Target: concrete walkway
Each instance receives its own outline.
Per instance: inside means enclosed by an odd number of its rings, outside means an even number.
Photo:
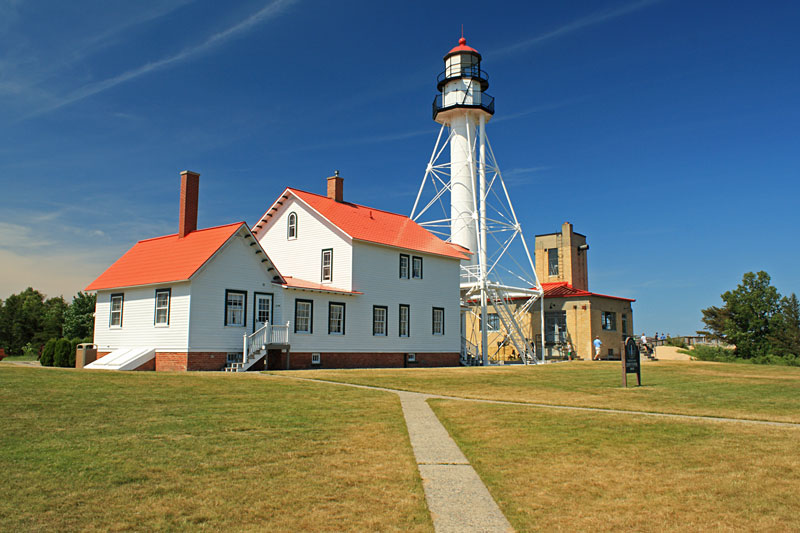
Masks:
[[[434,395],[369,386],[281,375],[261,374],[266,377],[281,379],[290,379],[388,392],[399,395],[413,451],[422,481],[427,504],[436,533],[497,532],[514,532],[513,528],[501,511],[477,473],[428,405],[427,399],[438,397]]]
[[[454,532],[501,532],[514,531],[473,468],[426,402],[430,398],[537,408],[657,417],[708,422],[737,423],[800,428],[800,423],[783,422],[625,410],[530,403],[509,401],[476,399],[405,391],[380,387],[281,375],[261,374],[270,378],[291,379],[388,392],[397,394],[400,399],[410,439],[422,481],[428,507],[437,533]]]
[[[428,507],[437,533],[454,532],[500,532],[513,531],[511,525],[502,513],[476,472],[427,404],[427,395],[416,393],[394,391],[400,398],[412,446],[422,480]]]

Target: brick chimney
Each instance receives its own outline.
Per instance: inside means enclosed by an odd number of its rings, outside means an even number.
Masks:
[[[199,184],[199,174],[191,171],[181,171],[180,205],[179,220],[179,228],[178,237],[182,238],[197,229],[198,200]]]
[[[335,170],[335,175],[327,178],[327,197],[341,203],[343,200],[343,178],[339,176],[339,171]]]

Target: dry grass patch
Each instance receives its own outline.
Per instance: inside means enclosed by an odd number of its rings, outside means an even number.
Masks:
[[[464,368],[330,370],[304,371],[290,375],[461,397],[587,407],[610,408],[653,412],[757,419],[800,423],[800,368],[761,366],[726,363],[667,361],[642,365],[643,387],[621,388],[620,362],[594,362],[588,361],[531,366],[482,367]]]
[[[0,487],[0,530],[252,530],[288,531],[393,530],[432,531],[431,524],[397,396],[371,391],[262,378],[258,375],[113,373],[5,366],[0,367],[0,409]]]
[[[432,407],[477,471],[508,518],[517,530],[598,531],[697,531],[701,530],[790,531],[800,530],[800,501],[796,498],[800,482],[799,429],[716,422],[674,421],[641,416],[600,413],[557,412],[532,408],[474,404],[431,399]]]

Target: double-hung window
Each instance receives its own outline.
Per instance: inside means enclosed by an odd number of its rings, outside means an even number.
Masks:
[[[412,259],[412,278],[417,279],[422,279],[423,275],[423,261],[422,257],[413,256]]]
[[[332,281],[332,249],[322,249],[321,266],[321,280],[324,282],[328,282]]]
[[[295,333],[304,333],[309,334],[313,333],[313,301],[311,300],[295,299],[295,325],[294,329]]]
[[[409,279],[410,257],[405,254],[399,254],[399,279]]]
[[[345,335],[345,304],[343,303],[329,302],[329,318],[328,333],[332,334]]]
[[[157,289],[155,292],[155,314],[154,321],[156,326],[169,326],[170,303],[171,289]]]
[[[121,328],[122,324],[123,305],[124,295],[122,294],[112,294],[110,302],[110,314],[109,323],[110,327]]]
[[[432,331],[433,335],[444,335],[444,308],[433,307],[432,312]]]
[[[410,337],[410,305],[400,304],[399,307],[399,337]]]
[[[387,334],[388,306],[373,306],[373,335],[378,336],[386,336]]]
[[[242,327],[246,325],[245,311],[246,307],[246,291],[230,290],[226,290],[225,299],[225,326],[240,326]]]

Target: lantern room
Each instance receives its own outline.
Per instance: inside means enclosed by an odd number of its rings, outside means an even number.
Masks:
[[[441,123],[449,122],[447,114],[439,116],[442,112],[458,108],[473,108],[483,110],[491,116],[494,112],[494,99],[483,92],[489,87],[488,74],[481,69],[481,56],[479,52],[466,44],[466,39],[461,37],[458,44],[444,56],[445,68],[439,75],[437,79],[437,89],[441,92],[436,97],[433,103],[433,119]]]

